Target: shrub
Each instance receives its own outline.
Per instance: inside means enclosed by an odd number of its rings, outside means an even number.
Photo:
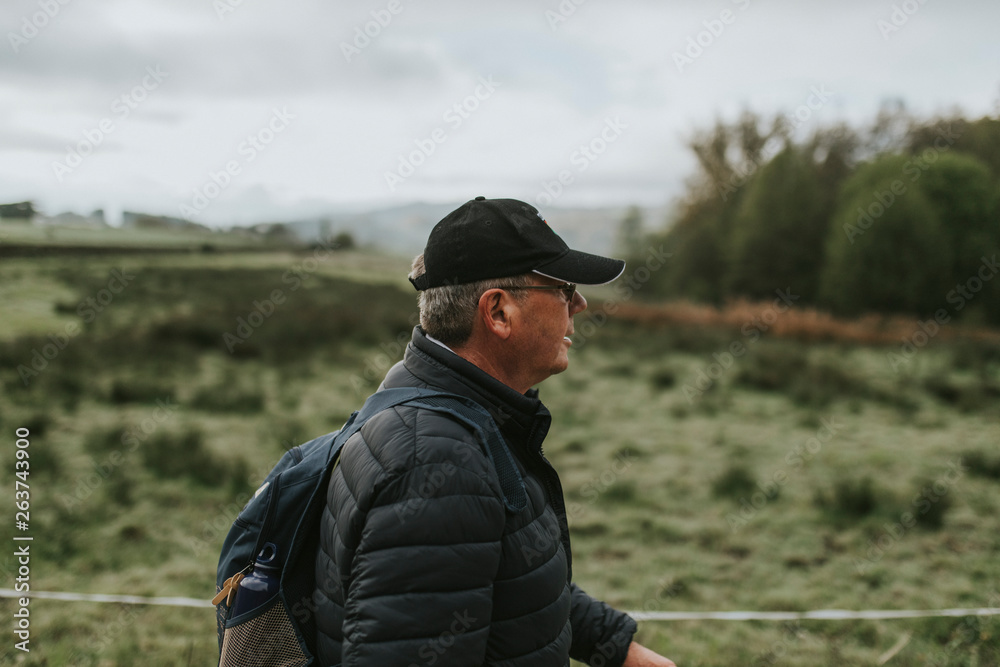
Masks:
[[[149,341],[154,344],[160,342],[174,344],[185,344],[196,349],[224,349],[219,331],[224,329],[217,329],[205,321],[211,318],[212,313],[207,313],[204,319],[195,318],[191,316],[181,316],[157,325],[150,334]]]
[[[669,369],[661,369],[654,372],[650,378],[650,381],[654,389],[663,391],[672,387],[676,384],[676,376],[673,370]]]
[[[965,339],[956,341],[951,346],[953,367],[958,370],[970,370],[985,373],[991,364],[1000,364],[1000,344],[983,341],[976,341]]]
[[[722,497],[739,498],[748,496],[753,493],[756,486],[755,478],[743,464],[735,464],[730,466],[712,483],[712,489],[715,496]]]
[[[939,529],[943,526],[945,514],[950,510],[953,504],[951,495],[948,491],[941,495],[933,494],[927,494],[926,490],[933,487],[933,482],[927,481],[918,484],[915,494],[921,494],[922,501],[918,506],[918,525],[928,529]]]
[[[45,393],[50,400],[57,400],[61,402],[63,408],[68,412],[75,411],[80,401],[88,390],[88,384],[84,378],[84,374],[74,369],[68,369],[60,369],[59,373],[49,372],[43,374],[43,384]],[[64,353],[60,360],[70,358]]]
[[[106,481],[104,491],[108,499],[118,506],[131,507],[134,503],[135,480],[130,471],[124,468],[118,468]]]
[[[865,379],[842,367],[829,362],[811,360],[803,350],[793,343],[773,343],[759,348],[749,355],[735,377],[735,384],[758,390],[786,393],[796,404],[811,407],[823,407],[838,399],[869,398],[894,405],[899,401],[899,396],[886,394],[871,387]]]
[[[787,389],[804,373],[808,366],[808,361],[804,352],[796,347],[786,345],[784,346],[766,346],[747,356],[746,361],[740,368],[735,378],[736,384],[764,391],[782,391]]]
[[[243,414],[260,412],[264,409],[265,399],[263,392],[258,389],[243,389],[231,383],[224,383],[219,385],[199,390],[192,399],[190,405],[194,408],[207,411],[224,412]]]
[[[963,412],[972,412],[996,405],[996,399],[1000,394],[1000,389],[989,381],[980,379],[969,384],[961,385],[941,376],[933,376],[926,379],[923,384],[926,391],[937,399],[958,409]]]
[[[877,509],[879,504],[873,480],[868,476],[861,478],[841,478],[834,483],[832,497],[823,491],[818,491],[813,502],[834,518],[854,520],[863,518],[871,514]]]
[[[834,487],[834,500],[837,511],[847,516],[862,517],[872,513],[878,505],[874,489],[874,484],[871,478],[867,476],[859,480],[840,480]]]
[[[599,497],[603,502],[610,503],[628,503],[634,501],[637,496],[637,490],[635,482],[631,480],[619,480],[607,487]]]
[[[613,364],[603,369],[603,374],[608,376],[629,378],[634,376],[636,372],[636,364],[632,362],[625,363]]]
[[[146,441],[142,448],[142,455],[145,466],[158,477],[167,478],[188,477],[199,483],[206,485],[216,485],[230,478],[230,465],[214,456],[205,446],[203,433],[195,429],[188,429],[182,433],[166,432],[158,432]]]
[[[865,397],[871,393],[868,384],[863,380],[840,367],[825,363],[809,363],[798,376],[793,379],[790,393],[793,400],[800,405],[820,407],[825,406],[837,398]]]
[[[238,497],[243,497],[247,496],[249,492],[253,491],[255,486],[251,481],[251,468],[248,462],[243,458],[239,458],[231,463],[227,471],[229,478],[229,492],[231,496]]]
[[[92,430],[84,437],[84,448],[87,453],[95,457],[98,457],[120,449],[123,444],[123,439],[127,432],[125,428],[120,426],[109,428],[100,428]]]
[[[28,429],[32,437],[38,437],[42,436],[47,432],[53,421],[51,415],[43,412],[39,412],[32,415],[19,425]]]
[[[140,543],[148,540],[148,534],[145,528],[141,525],[136,525],[130,524],[122,527],[119,531],[119,536],[123,541]]]
[[[924,380],[923,385],[925,390],[930,394],[941,401],[952,405],[956,404],[961,396],[961,390],[953,383],[946,378],[934,375]]]
[[[139,403],[152,403],[158,400],[170,400],[174,398],[174,391],[173,387],[158,382],[141,379],[124,380],[116,379],[113,384],[109,396],[109,401],[114,404]]]
[[[51,476],[51,478],[58,478],[63,471],[63,467],[60,450],[52,446],[51,443],[46,443],[39,447],[32,444],[30,453],[31,461],[30,470],[33,476],[41,474]]]
[[[964,452],[961,457],[962,463],[968,470],[971,475],[996,480],[1000,480],[1000,455],[994,456],[990,456],[985,452],[978,450]]]
[[[310,436],[304,423],[297,419],[279,416],[268,420],[266,426],[261,427],[258,431],[259,438],[269,447],[276,447],[283,451],[287,451],[309,440]]]
[[[997,630],[1000,625],[995,617],[971,617],[959,618],[928,618],[921,621],[918,632],[929,640],[943,648],[930,655],[931,659],[925,664],[938,665],[996,665],[1000,656],[1000,634]],[[967,661],[966,656],[975,656],[972,661]],[[942,662],[942,658],[949,661]]]

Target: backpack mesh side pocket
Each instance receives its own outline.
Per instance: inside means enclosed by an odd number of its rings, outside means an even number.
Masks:
[[[220,659],[220,667],[305,667],[309,662],[302,650],[290,617],[277,594],[271,602],[250,613],[242,615],[226,623]]]

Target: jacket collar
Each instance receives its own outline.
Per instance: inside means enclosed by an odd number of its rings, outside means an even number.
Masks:
[[[471,398],[485,407],[490,412],[508,443],[521,443],[533,449],[539,448],[551,422],[551,415],[539,399],[537,388],[521,394],[454,353],[428,339],[421,328],[416,326],[402,362],[389,371],[383,383],[383,387],[410,386],[430,386]]]

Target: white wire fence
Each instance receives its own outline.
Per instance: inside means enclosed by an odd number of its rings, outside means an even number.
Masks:
[[[792,611],[654,611],[625,611],[637,621],[690,621],[707,620],[730,621],[785,621],[808,620],[847,620],[866,619],[870,620],[945,617],[994,616],[1000,615],[1000,608],[952,608],[928,610],[856,610],[826,609],[796,612]],[[19,592],[12,589],[0,589],[0,598],[30,598],[76,602],[117,603],[125,604],[200,608],[213,608],[211,601],[182,597],[146,597],[140,596],[41,591]]]

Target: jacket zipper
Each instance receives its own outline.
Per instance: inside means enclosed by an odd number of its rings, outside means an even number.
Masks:
[[[568,524],[561,484],[556,471],[549,461],[545,457],[540,443],[537,449],[537,458],[540,465],[539,470],[545,489],[555,509],[560,528],[560,536],[565,552],[567,567],[567,582],[572,583],[572,558]],[[536,421],[533,425],[528,439],[529,449],[531,449],[538,429]]]

